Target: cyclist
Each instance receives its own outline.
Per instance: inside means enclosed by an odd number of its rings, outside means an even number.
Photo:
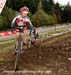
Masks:
[[[37,31],[36,27],[33,28],[34,39],[36,40],[37,39],[39,35]]]
[[[16,28],[16,38],[18,41],[19,35],[19,33],[22,32],[22,35],[24,43],[25,45],[27,42],[27,38],[28,32],[25,30],[28,29],[30,30],[30,34],[29,32],[30,36],[33,29],[33,26],[28,16],[26,15],[30,12],[29,11],[28,7],[23,7],[20,9],[20,13],[13,19],[11,26],[12,28]],[[27,33],[24,33],[25,32]]]
[[[39,35],[37,31],[36,27],[33,27],[32,36],[33,37],[31,41],[31,43],[33,46],[36,40],[37,40]]]

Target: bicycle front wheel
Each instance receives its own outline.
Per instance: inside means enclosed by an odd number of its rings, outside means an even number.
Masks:
[[[22,43],[20,39],[19,39],[17,48],[16,53],[15,65],[15,72],[19,67],[19,62],[21,51],[22,47]]]
[[[16,56],[15,63],[15,71],[17,71],[19,66],[19,61],[20,53],[18,52],[16,52]]]

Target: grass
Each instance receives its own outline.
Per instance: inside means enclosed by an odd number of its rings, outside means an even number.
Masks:
[[[13,48],[14,42],[16,40],[10,40],[12,41],[8,41],[0,43],[0,63],[3,62],[7,57],[9,52],[10,54],[12,52],[14,47]]]
[[[5,61],[6,58],[8,58],[9,53],[12,53],[14,49],[14,46],[15,40],[11,40],[9,41],[1,42],[0,45],[0,63],[4,61]]]
[[[13,45],[15,42],[15,40],[8,40],[10,41],[1,42],[0,45],[0,49],[3,48]]]

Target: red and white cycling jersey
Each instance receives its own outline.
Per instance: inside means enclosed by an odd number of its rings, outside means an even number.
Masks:
[[[16,20],[16,22],[18,26],[22,26],[26,24],[28,21],[29,24],[27,25],[31,25],[32,24],[30,20],[27,16],[23,18],[21,15],[16,16],[13,20],[12,23],[13,24]]]
[[[18,15],[13,19],[12,23],[12,27],[14,27],[14,25],[18,25],[17,26],[17,27],[21,27],[25,25],[28,27],[29,27],[30,31],[34,30],[33,29],[33,26],[29,18],[27,17],[29,16],[25,16],[24,19],[20,14]],[[17,24],[15,24],[15,23],[16,23]]]

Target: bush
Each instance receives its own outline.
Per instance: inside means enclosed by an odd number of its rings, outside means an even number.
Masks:
[[[9,28],[10,30],[10,25],[13,18],[16,14],[16,12],[10,8],[9,8],[6,6],[5,6],[2,12],[0,19],[0,21],[2,21],[1,25],[0,23],[0,28],[1,30],[8,29]]]
[[[47,25],[48,23],[48,16],[44,11],[40,10],[36,12],[32,17],[32,21],[34,25],[38,27],[39,26]]]
[[[0,31],[3,26],[3,18],[4,17],[0,16]]]
[[[38,26],[36,27],[47,25],[45,26],[49,25],[53,25],[57,23],[57,18],[54,14],[54,16],[46,14],[45,12],[41,10],[42,11],[37,11],[32,17],[32,21],[35,26]]]

